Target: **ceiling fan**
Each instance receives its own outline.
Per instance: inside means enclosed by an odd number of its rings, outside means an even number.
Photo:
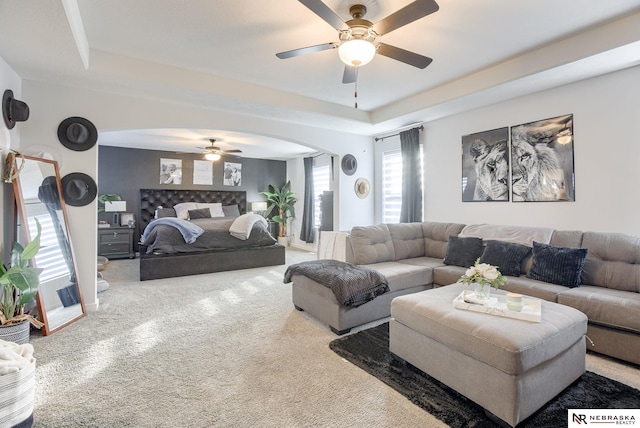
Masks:
[[[219,160],[221,156],[231,154],[242,153],[242,151],[237,149],[231,150],[223,150],[220,148],[215,146],[215,139],[209,139],[211,145],[204,147],[197,147],[200,149],[204,150],[204,155],[205,159],[213,162]]]
[[[284,59],[331,49],[338,49],[339,57],[345,64],[342,83],[355,83],[357,79],[357,69],[371,61],[376,53],[421,69],[425,68],[432,62],[431,58],[393,46],[378,42],[378,38],[412,22],[438,11],[439,5],[433,0],[416,0],[374,24],[364,18],[367,10],[364,5],[356,4],[350,7],[350,12],[352,19],[345,22],[334,12],[320,0],[298,0],[304,5],[325,21],[334,27],[339,33],[339,42],[332,42],[276,53],[277,58]]]

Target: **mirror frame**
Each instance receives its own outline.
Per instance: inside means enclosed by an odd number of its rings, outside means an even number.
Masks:
[[[20,160],[30,160],[50,164],[54,168],[61,210],[64,218],[64,228],[69,246],[70,254],[72,261],[81,308],[81,313],[73,318],[58,325],[51,328],[47,317],[47,313],[44,300],[41,295],[40,288],[42,284],[40,282],[38,292],[36,295],[36,302],[40,320],[44,323],[42,331],[44,336],[51,334],[86,316],[86,310],[80,285],[78,279],[78,272],[76,259],[71,240],[68,218],[57,161],[14,153],[9,153],[10,160],[8,161],[8,165],[12,165],[18,173],[17,177],[13,181],[13,191],[15,204],[18,212],[16,230],[20,227],[25,245],[31,240],[28,223],[24,198],[20,182],[20,178],[21,168],[19,164]]]

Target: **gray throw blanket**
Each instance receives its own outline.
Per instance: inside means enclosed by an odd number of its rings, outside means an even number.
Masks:
[[[284,283],[290,283],[292,275],[302,275],[331,289],[340,305],[357,307],[372,300],[376,297],[389,291],[388,282],[382,274],[372,269],[335,260],[321,260],[309,261],[291,265],[287,269],[284,276]]]
[[[154,219],[145,229],[141,238],[141,243],[145,244],[148,236],[155,227],[162,225],[169,225],[174,227],[180,231],[186,243],[193,244],[199,236],[203,234],[204,230],[200,227],[186,220],[179,218],[165,217],[167,218]]]

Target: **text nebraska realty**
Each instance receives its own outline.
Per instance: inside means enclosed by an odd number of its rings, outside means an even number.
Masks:
[[[596,423],[603,424],[632,425],[636,425],[636,418],[632,415],[597,415],[599,414],[589,415],[573,413],[573,422],[580,424]]]

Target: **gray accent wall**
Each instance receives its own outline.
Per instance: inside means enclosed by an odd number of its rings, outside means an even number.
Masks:
[[[135,214],[135,218],[139,218],[139,192],[140,188],[157,189],[235,190],[243,190],[247,192],[248,211],[251,202],[265,201],[266,197],[258,193],[267,190],[270,183],[280,186],[286,182],[286,161],[280,161],[235,157],[225,157],[213,163],[213,185],[193,185],[193,160],[203,160],[202,154],[182,153],[104,146],[100,146],[98,154],[98,194],[119,194],[127,203],[127,211]],[[182,160],[182,184],[160,184],[160,158],[177,159]],[[224,162],[242,163],[242,178],[240,186],[223,186]],[[112,220],[112,214],[100,213],[99,220]],[[136,244],[140,237],[136,235],[134,239]]]

